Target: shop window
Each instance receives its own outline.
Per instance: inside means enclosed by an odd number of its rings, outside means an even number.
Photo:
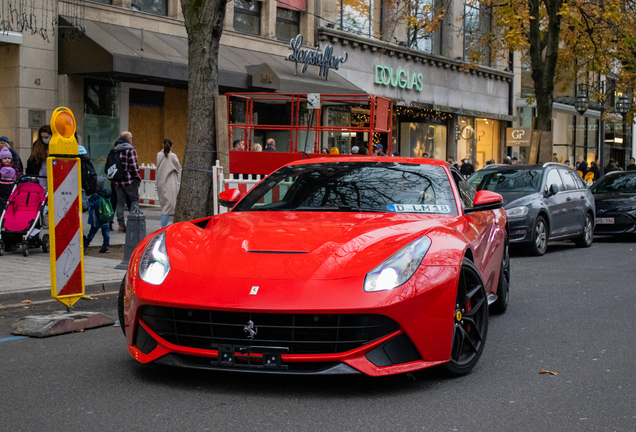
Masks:
[[[103,82],[86,80],[84,88],[84,114],[95,115],[110,117],[118,117],[117,102],[117,93],[115,85],[110,82]]]
[[[136,106],[158,108],[163,108],[164,104],[164,92],[137,89],[132,88],[129,92],[129,106]]]
[[[521,98],[528,98],[534,96],[535,90],[532,75],[531,61],[529,55],[521,55],[521,77],[520,81],[521,87]]]
[[[159,15],[167,16],[168,8],[168,0],[132,0],[131,6],[133,10]]]
[[[408,46],[412,49],[434,54],[441,54],[441,24],[439,29],[431,32],[427,30],[434,21],[435,17],[438,13],[439,9],[436,5],[434,0],[415,0],[409,4],[410,11],[409,15],[414,19],[408,31]]]
[[[373,36],[372,15],[373,0],[338,0],[339,26],[340,29],[346,31],[367,36]]]
[[[476,2],[471,4],[465,3],[464,8],[464,61],[472,61],[471,56],[478,52],[480,55],[478,63],[485,66],[490,66],[490,48],[487,46],[482,46],[480,39],[489,33],[491,29],[492,17],[491,11],[484,6],[486,5]]]
[[[404,157],[423,157],[424,153],[428,154],[428,157],[440,160],[446,160],[446,143],[447,129],[446,125],[434,124],[426,122],[400,122],[400,155]]]
[[[261,2],[256,0],[248,1],[250,0],[234,0],[234,20],[233,25],[235,30],[239,32],[256,35],[260,35]]]
[[[475,119],[475,133],[476,143],[474,163],[475,169],[478,170],[484,167],[488,161],[492,160],[496,163],[500,162],[500,151],[499,122],[489,119]]]
[[[300,33],[299,28],[300,12],[292,10],[280,8],[277,8],[276,37],[277,39],[288,42]]]

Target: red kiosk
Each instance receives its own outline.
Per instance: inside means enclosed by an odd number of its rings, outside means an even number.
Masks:
[[[391,155],[392,100],[380,96],[351,94],[341,95],[335,94],[228,93],[228,142],[230,173],[267,175],[284,164],[300,159],[322,157],[338,157],[343,154],[350,154],[352,147],[357,146],[360,154],[371,154],[373,145],[382,144],[387,154]],[[254,151],[256,144],[260,144],[264,150],[269,139],[274,139],[277,151]],[[232,143],[239,139],[245,143],[245,151],[232,150]],[[322,149],[329,151],[335,147],[339,154],[321,154]]]

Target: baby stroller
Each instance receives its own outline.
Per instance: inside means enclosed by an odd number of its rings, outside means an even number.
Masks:
[[[49,237],[46,233],[40,240],[40,234],[47,202],[47,191],[38,183],[36,178],[24,176],[17,181],[5,206],[1,209],[0,220],[0,256],[4,254],[5,250],[10,250],[22,245],[22,252],[25,257],[29,255],[29,248],[41,247],[44,253],[49,252]]]

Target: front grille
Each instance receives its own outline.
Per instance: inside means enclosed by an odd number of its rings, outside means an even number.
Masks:
[[[595,229],[595,233],[620,233],[628,230],[634,228],[635,222],[629,216],[623,215],[612,216],[608,216],[604,215],[598,217],[614,217],[614,224],[596,224]]]
[[[215,349],[220,345],[288,348],[288,354],[328,354],[345,352],[359,347],[400,329],[396,322],[385,316],[368,314],[287,314],[214,311],[153,306],[144,306],[140,319],[162,338],[173,344],[192,348]],[[244,328],[251,320],[257,333],[253,340],[248,339],[248,335]]]

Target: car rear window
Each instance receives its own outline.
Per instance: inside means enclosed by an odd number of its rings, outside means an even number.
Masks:
[[[504,170],[482,170],[475,173],[468,181],[471,186],[476,190],[486,190],[498,192],[537,192],[540,188],[543,174],[543,170],[539,169],[506,169]]]
[[[233,211],[347,211],[370,212],[421,213],[457,215],[455,200],[449,177],[443,167],[437,166],[391,162],[338,162],[336,163],[311,163],[283,167],[272,174],[251,190],[246,197],[239,202]]]

